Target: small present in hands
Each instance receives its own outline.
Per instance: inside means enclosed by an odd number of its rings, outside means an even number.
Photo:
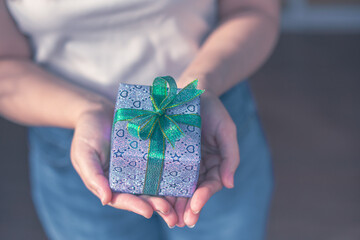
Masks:
[[[185,197],[191,197],[197,185],[199,173],[201,154],[201,143],[200,95],[205,91],[196,89],[197,85],[197,79],[182,89],[178,89],[175,80],[169,76],[155,78],[151,86],[120,84],[116,103],[112,133],[109,173],[110,188],[115,192],[138,194]]]

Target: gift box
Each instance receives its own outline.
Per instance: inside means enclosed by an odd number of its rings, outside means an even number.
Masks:
[[[197,79],[182,89],[178,89],[173,78],[167,76],[155,78],[152,86],[120,84],[115,108],[114,121],[111,139],[111,147],[109,171],[109,180],[111,191],[136,194],[191,197],[196,188],[198,179],[201,155],[201,141],[200,95],[204,90],[197,90]]]

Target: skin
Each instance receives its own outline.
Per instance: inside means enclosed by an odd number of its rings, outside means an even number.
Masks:
[[[201,96],[202,135],[202,156],[198,189],[191,198],[157,197],[142,195],[138,196],[122,193],[112,193],[107,179],[109,158],[110,135],[114,104],[103,96],[78,87],[46,71],[32,61],[30,49],[26,38],[19,32],[7,11],[4,0],[0,0],[0,29],[1,33],[0,44],[0,115],[19,124],[30,126],[52,126],[75,129],[71,150],[71,162],[87,188],[100,199],[102,204],[133,212],[150,219],[155,210],[170,227],[177,226],[181,227],[186,226],[193,227],[198,220],[201,210],[211,196],[224,187],[234,188],[234,175],[240,161],[235,125],[224,106],[218,97],[240,81],[253,73],[267,58],[275,44],[278,32],[278,4],[276,0],[219,0],[219,25],[209,36],[193,60],[178,80],[179,87],[183,87],[195,78],[199,79],[199,88],[207,91]]]

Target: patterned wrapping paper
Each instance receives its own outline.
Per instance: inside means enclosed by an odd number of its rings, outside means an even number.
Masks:
[[[149,140],[142,140],[129,134],[126,121],[119,121],[114,124],[112,132],[112,139],[109,172],[109,179],[111,191],[137,194],[143,193],[148,157]],[[196,187],[199,173],[201,154],[200,148],[201,130],[193,126],[182,124],[178,124],[184,133],[184,137],[176,141],[174,149],[167,140],[163,168],[158,193],[158,195],[167,196],[174,196],[191,197]],[[124,84],[120,84],[116,103],[115,112],[121,108],[127,108],[149,110],[153,110],[150,94],[150,86]],[[180,106],[171,108],[166,110],[166,114],[200,114],[200,98],[199,96]],[[177,93],[181,90],[177,88]]]

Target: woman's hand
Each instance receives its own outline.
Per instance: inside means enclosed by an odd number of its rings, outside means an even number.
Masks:
[[[217,191],[221,190],[223,186],[230,188],[234,187],[234,175],[240,161],[238,142],[237,141],[236,126],[219,98],[210,92],[205,92],[201,97],[202,138],[202,146],[201,144],[202,155],[198,185],[196,190],[191,198],[177,198],[174,207],[177,213],[179,219],[177,226],[182,227],[186,225],[192,227],[196,224],[201,210],[205,204]]]
[[[123,193],[113,193],[109,187],[108,176],[109,163],[110,141],[113,113],[114,110],[113,105],[104,100],[100,105],[93,107],[81,114],[76,123],[74,135],[71,148],[71,157],[72,163],[75,169],[88,189],[101,200],[102,204],[111,206],[115,208],[131,211],[148,218],[152,217],[153,211],[157,211],[169,226],[175,226],[178,220],[177,215],[172,206],[165,198],[141,195],[139,196]]]

